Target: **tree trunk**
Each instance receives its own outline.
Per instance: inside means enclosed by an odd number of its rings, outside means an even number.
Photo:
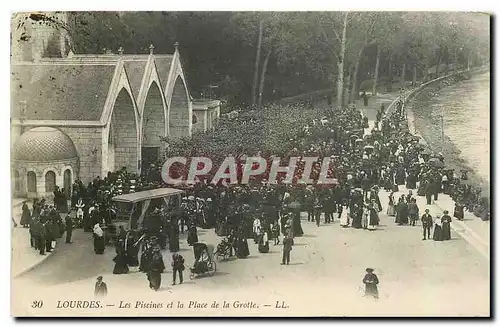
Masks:
[[[439,54],[437,63],[436,68],[436,74],[435,78],[438,78],[439,76],[439,70],[441,62],[441,54]]]
[[[358,54],[354,67],[354,71],[352,83],[351,102],[351,103],[355,103],[355,102],[359,97],[359,89],[357,81],[358,77],[360,62],[362,54],[364,50],[364,45],[363,45]]]
[[[470,57],[468,54],[467,59],[467,70],[470,70]]]
[[[263,91],[265,82],[265,76],[267,69],[268,64],[271,53],[271,50],[269,50],[266,55],[264,60],[262,68],[260,81],[259,88],[258,103],[258,107],[260,108],[262,104]]]
[[[377,94],[377,85],[379,69],[380,57],[380,50],[381,48],[378,44],[377,46],[377,50],[376,61],[374,77],[373,87],[372,94],[375,95]]]
[[[263,27],[264,22],[261,19],[259,26],[259,32],[257,48],[255,64],[254,71],[254,75],[252,87],[252,105],[256,104],[257,95],[258,73],[260,57],[261,47],[262,45]]]
[[[393,56],[391,52],[389,55],[389,61],[388,74],[387,91],[388,92],[392,92],[392,81],[393,75],[392,77],[393,71],[393,65],[392,60],[393,62]]]
[[[412,86],[415,87],[416,87],[417,81],[417,66],[415,63],[413,66],[413,73]]]
[[[401,77],[401,85],[400,87],[404,89],[405,87],[405,76],[406,68],[406,64],[404,61],[403,63]]]
[[[337,106],[343,105],[343,91],[344,83],[343,78],[344,80],[344,61],[346,46],[346,39],[347,23],[348,13],[346,12],[344,16],[344,21],[342,35],[341,43],[341,47],[339,55],[338,68],[337,75],[338,73],[337,84]]]
[[[352,103],[350,102],[351,96],[350,97],[351,86],[352,70],[352,66],[353,65],[349,66],[347,82],[346,83],[344,89],[345,90],[343,100],[343,104],[347,102],[348,104]]]

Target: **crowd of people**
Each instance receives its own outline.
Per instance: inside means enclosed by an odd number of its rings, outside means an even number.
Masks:
[[[128,273],[131,266],[147,274],[151,289],[157,290],[161,282],[161,273],[165,268],[161,251],[167,248],[174,254],[173,263],[182,283],[183,258],[179,254],[179,238],[186,230],[188,245],[198,243],[197,228],[215,228],[216,234],[224,238],[217,251],[229,251],[229,256],[235,253],[238,258],[245,258],[250,255],[248,239],[253,239],[261,253],[269,253],[269,241],[274,241],[274,245],[283,244],[282,264],[289,264],[294,238],[303,235],[300,216],[301,212],[307,212],[308,220],[317,224],[330,224],[337,218],[342,227],[369,230],[376,230],[383,210],[379,196],[381,188],[390,192],[386,215],[395,216],[395,224],[415,226],[421,219],[424,239],[428,239],[433,228],[432,239],[438,241],[450,239],[450,217],[446,211],[442,217],[432,218],[427,209],[422,216],[416,203],[416,196],[425,196],[429,205],[442,193],[449,194],[456,202],[454,217],[463,219],[464,209],[480,212],[482,219],[488,219],[489,207],[476,208],[481,195],[466,183],[466,171],[460,177],[452,170],[446,169],[443,156],[430,152],[408,130],[402,100],[390,114],[381,105],[374,127],[369,131],[368,119],[354,106],[338,109],[315,109],[321,118],[310,119],[311,110],[285,121],[285,129],[264,134],[270,117],[281,117],[268,108],[261,113],[235,115],[219,120],[220,130],[211,131],[212,136],[181,140],[167,146],[167,156],[209,156],[216,166],[227,156],[233,156],[237,162],[239,182],[247,155],[264,157],[269,164],[278,156],[283,167],[291,157],[299,157],[292,184],[283,184],[284,174],[278,174],[278,181],[269,181],[269,170],[258,176],[252,176],[248,184],[208,183],[214,172],[200,178],[200,182],[194,185],[168,185],[161,179],[161,162],[146,167],[140,176],[129,172],[124,168],[103,178],[98,177],[86,186],[80,181],[75,181],[72,189],[69,219],[71,225],[93,233],[95,254],[103,254],[108,240],[105,230],[115,218],[116,211],[110,200],[116,195],[161,187],[175,187],[184,189],[185,193],[180,210],[172,210],[164,203],[152,203],[141,226],[133,230],[120,229],[115,243],[114,274]],[[30,227],[34,246],[42,252],[50,250],[53,241],[69,228],[62,223],[60,212],[68,211],[65,192],[54,192],[55,206],[46,205],[43,199],[34,203],[32,215],[23,211],[21,225]],[[301,183],[306,166],[305,157],[320,157],[312,167],[312,184]],[[335,180],[334,184],[324,185],[319,180],[322,158],[330,160],[327,177]],[[402,185],[417,192],[401,196],[396,201],[395,194]],[[308,103],[290,106],[292,112],[300,112],[300,108]],[[249,139],[233,134],[245,130],[245,126],[254,131],[241,133]],[[177,175],[187,175],[187,170],[175,167]]]

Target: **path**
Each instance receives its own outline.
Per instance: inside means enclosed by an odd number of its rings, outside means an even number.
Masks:
[[[93,255],[91,233],[75,232],[75,243],[70,245],[62,244],[48,260],[20,278],[14,279],[13,290],[16,298],[13,310],[17,314],[60,315],[69,311],[55,308],[58,300],[92,300],[95,278],[101,274],[108,285],[109,295],[103,304],[104,309],[80,309],[77,314],[103,315],[122,316],[152,315],[163,316],[177,315],[204,316],[210,315],[225,316],[391,316],[420,315],[461,316],[489,316],[490,290],[489,261],[479,254],[476,248],[452,230],[452,240],[443,242],[422,241],[422,226],[396,226],[394,218],[385,215],[389,193],[382,191],[380,195],[383,208],[379,229],[375,231],[341,228],[337,220],[332,224],[317,226],[302,213],[302,223],[305,235],[296,239],[291,255],[292,263],[288,266],[280,266],[282,245],[272,246],[269,254],[260,254],[250,239],[250,258],[217,263],[217,273],[211,277],[189,280],[186,275],[184,285],[171,286],[170,252],[163,253],[167,270],[163,275],[162,289],[157,293],[150,290],[145,275],[136,271],[126,275],[112,275],[114,249],[109,246],[103,256]],[[362,298],[362,279],[367,267],[374,268],[380,280],[380,300],[375,302]],[[170,303],[185,302],[184,309],[141,309],[135,301]],[[221,241],[212,230],[199,230],[199,241],[216,245]],[[181,241],[181,252],[189,267],[194,260],[192,250],[187,246],[184,234]],[[381,102],[390,103],[391,97],[383,95],[364,111],[372,116]],[[44,310],[31,309],[29,305],[33,299],[41,299],[47,304]],[[226,301],[231,304],[229,309],[210,309],[212,301]],[[189,301],[208,302],[209,309],[189,308]],[[234,301],[245,303],[252,301],[260,308],[234,308]],[[119,301],[130,301],[134,310],[123,310],[118,307]],[[288,309],[275,309],[276,301],[285,301]],[[441,209],[431,205],[431,213],[435,214]],[[419,196],[419,206],[422,211],[426,208]],[[406,189],[400,188],[399,197]]]

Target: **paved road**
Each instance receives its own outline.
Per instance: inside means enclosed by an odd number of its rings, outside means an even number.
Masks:
[[[381,226],[375,231],[341,228],[337,220],[333,224],[316,226],[303,217],[302,222],[305,235],[296,239],[291,255],[292,263],[288,266],[280,266],[282,246],[271,246],[271,253],[261,255],[250,239],[250,258],[217,263],[217,273],[212,277],[186,281],[183,285],[171,286],[170,253],[165,252],[164,257],[167,268],[162,287],[158,293],[149,290],[145,276],[137,271],[126,275],[112,275],[113,248],[107,248],[104,256],[93,255],[91,234],[76,233],[73,245],[62,244],[51,257],[32,271],[13,281],[15,301],[14,311],[21,313],[34,312],[45,315],[60,315],[68,312],[55,308],[56,300],[72,300],[91,299],[96,276],[103,275],[108,285],[109,293],[106,303],[116,305],[106,308],[106,314],[119,316],[136,315],[249,315],[292,315],[296,316],[317,315],[355,316],[363,315],[372,316],[432,315],[451,316],[489,315],[489,261],[473,246],[452,231],[452,240],[443,242],[422,241],[421,226],[397,226],[385,213],[389,195],[382,191],[380,195],[384,209],[381,215]],[[373,267],[380,280],[380,300],[375,302],[362,298],[362,279],[367,267]],[[131,300],[133,307],[139,299],[148,302],[185,302],[185,308],[156,310],[146,309],[124,310],[117,307],[120,300]],[[189,301],[208,302],[209,307],[213,300],[230,302],[228,310],[189,308]],[[220,240],[212,230],[199,230],[199,241],[217,245]],[[188,266],[194,261],[192,252],[183,238],[181,242],[182,253]],[[43,311],[28,308],[32,300],[37,298],[43,299],[47,305]],[[252,301],[260,308],[234,308],[234,301],[245,303]],[[81,314],[99,315],[103,311],[89,310],[77,311]],[[285,301],[288,309],[276,309],[276,301]],[[430,206],[432,215],[441,210],[435,206]],[[419,205],[422,212],[426,207],[419,196]],[[369,119],[377,112],[368,108]],[[390,99],[376,100],[391,103]],[[402,186],[398,195],[406,191]]]
[[[444,242],[422,241],[420,226],[396,226],[392,217],[387,217],[384,210],[381,216],[381,226],[377,231],[371,231],[341,228],[338,222],[317,227],[303,216],[304,237],[298,238],[292,252],[292,265],[280,266],[281,246],[271,246],[270,254],[260,254],[250,240],[250,258],[218,263],[218,272],[210,278],[200,278],[175,287],[170,286],[171,270],[164,274],[163,292],[152,294],[148,288],[145,276],[139,272],[126,275],[111,275],[113,250],[109,247],[104,256],[93,255],[90,234],[80,233],[72,245],[62,244],[54,255],[26,275],[14,280],[15,294],[22,294],[30,299],[35,295],[56,299],[67,298],[70,294],[76,299],[92,295],[94,280],[97,275],[103,275],[110,291],[109,298],[130,296],[136,299],[176,299],[188,301],[193,298],[206,299],[245,299],[260,302],[286,300],[291,307],[289,314],[368,315],[438,314],[445,315],[487,315],[489,311],[489,262],[470,245],[456,234],[452,232],[452,240]],[[381,280],[380,288],[381,298],[377,304],[361,300],[361,281],[366,267],[373,267]],[[220,241],[212,230],[200,231],[200,241],[216,244]],[[193,262],[193,254],[184,241],[181,245],[187,264]],[[387,193],[381,192],[381,199],[385,209],[387,202]],[[170,263],[169,253],[165,251],[164,256],[168,268]],[[279,310],[269,308],[269,314],[281,314]],[[183,310],[181,314],[204,314]],[[243,314],[235,309],[226,314]],[[117,310],[116,314],[128,314]],[[156,313],[145,310],[145,314]],[[431,207],[432,212],[438,209]]]

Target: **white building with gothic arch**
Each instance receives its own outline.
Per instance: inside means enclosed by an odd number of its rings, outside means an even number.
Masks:
[[[219,105],[210,107],[210,116],[202,111],[193,120],[193,106],[181,62],[177,44],[172,55],[154,54],[154,47],[150,47],[150,53],[145,55],[127,55],[120,49],[117,54],[77,55],[70,53],[64,58],[46,58],[33,54],[37,46],[26,44],[25,48],[13,45],[23,55],[12,58],[11,71],[12,174],[14,195],[18,197],[49,196],[52,192],[54,183],[69,190],[73,181],[79,177],[85,184],[98,176],[104,176],[123,167],[132,172],[140,172],[143,163],[160,157],[165,149],[161,137],[190,137],[194,130],[211,128],[204,117],[219,117]],[[64,42],[64,38],[59,35],[44,33]],[[32,52],[32,56],[27,55],[25,51]]]

